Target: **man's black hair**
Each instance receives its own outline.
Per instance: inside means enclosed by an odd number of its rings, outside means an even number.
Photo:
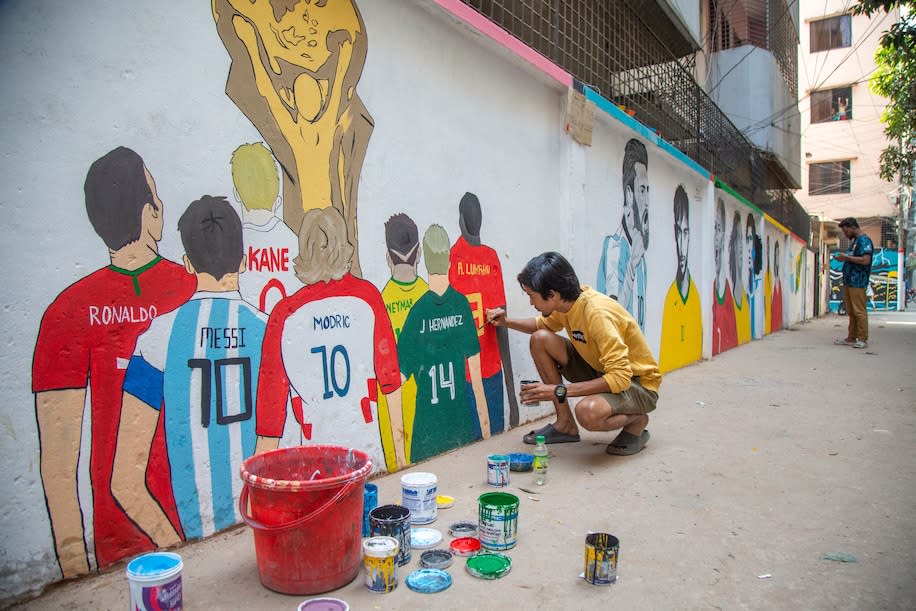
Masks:
[[[675,223],[676,223],[678,218],[683,217],[687,219],[689,224],[689,203],[686,191],[682,185],[678,185],[675,192],[673,200],[673,211]]]
[[[238,273],[244,255],[242,235],[242,224],[237,214],[225,197],[204,195],[200,199],[191,203],[181,217],[178,224],[183,246],[188,257],[196,272],[209,274],[219,281],[227,274]]]
[[[385,235],[386,245],[393,264],[408,264],[413,265],[416,261],[419,254],[419,240],[418,229],[414,221],[407,214],[399,213],[390,217],[385,224]]]
[[[844,227],[855,228],[860,228],[856,218],[852,217],[846,217],[839,223],[839,227],[844,228]]]
[[[462,197],[459,204],[459,224],[466,239],[477,240],[475,245],[479,244],[479,239],[482,222],[482,215],[481,206],[478,198],[474,193],[466,192]]]
[[[158,212],[158,207],[153,200],[152,193],[144,171],[144,161],[135,151],[122,146],[111,151],[93,163],[88,171],[84,185],[86,211],[93,228],[109,249],[116,251],[140,238],[143,207],[149,202]]]
[[[536,292],[545,299],[550,299],[550,291],[556,291],[564,301],[574,301],[581,292],[580,283],[572,266],[563,256],[556,252],[551,251],[539,255],[531,259],[517,276],[517,280],[523,288],[527,287]]]
[[[748,214],[746,225],[751,231],[753,244],[752,263],[753,273],[755,276],[761,272],[763,264],[762,260],[763,256],[761,251],[762,249],[762,244],[757,232],[756,219],[753,214]]]

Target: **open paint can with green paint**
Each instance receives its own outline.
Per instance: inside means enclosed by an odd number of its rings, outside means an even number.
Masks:
[[[515,547],[517,540],[517,532],[519,505],[519,497],[503,492],[491,492],[483,494],[479,497],[479,510],[478,535],[481,545],[485,548],[493,550],[506,550]]]

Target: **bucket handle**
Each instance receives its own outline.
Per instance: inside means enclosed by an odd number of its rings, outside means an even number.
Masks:
[[[338,502],[351,491],[357,485],[358,479],[350,479],[334,496],[321,506],[307,515],[296,519],[289,523],[278,525],[271,525],[265,524],[256,520],[247,513],[250,486],[246,482],[240,494],[239,501],[239,512],[244,522],[252,528],[257,530],[261,530],[276,533],[299,527],[312,520]]]

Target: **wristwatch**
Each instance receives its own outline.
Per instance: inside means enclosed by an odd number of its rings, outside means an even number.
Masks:
[[[567,396],[567,390],[566,386],[561,383],[555,386],[554,394],[557,399],[559,403],[565,403]]]

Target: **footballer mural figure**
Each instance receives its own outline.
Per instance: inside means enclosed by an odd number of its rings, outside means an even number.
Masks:
[[[105,568],[121,559],[154,549],[154,543],[125,513],[111,494],[111,481],[121,409],[122,382],[137,339],[157,315],[164,315],[186,301],[194,293],[195,280],[183,267],[160,257],[157,248],[163,232],[165,208],[157,193],[156,184],[140,155],[128,148],[119,146],[94,162],[87,173],[84,187],[86,212],[95,231],[107,247],[110,264],[81,279],[62,291],[42,316],[33,359],[32,382],[39,435],[41,474],[57,557],[64,579],[90,571],[93,557],[98,568]],[[146,446],[150,468],[140,474],[140,480],[175,523],[177,519],[171,494],[163,435],[160,429]],[[88,482],[77,477],[80,452],[90,452]],[[83,417],[91,418],[90,447],[80,447]],[[79,490],[90,490],[91,504],[81,505]]]
[[[173,491],[185,539],[200,539],[241,521],[237,507],[242,484],[238,476],[243,461],[257,452],[276,448],[280,437],[258,438],[255,433],[255,402],[258,371],[267,316],[243,300],[239,290],[239,277],[245,268],[241,220],[225,198],[205,195],[190,205],[179,220],[186,269],[197,277],[197,291],[185,305],[156,319],[139,339],[125,376],[122,413],[112,485],[115,497],[128,514],[162,548],[178,539],[164,513],[142,484],[147,450],[158,420],[164,423]]]
[[[517,426],[519,419],[508,341],[508,332],[506,328],[486,324],[485,310],[506,307],[506,300],[500,261],[495,250],[481,242],[482,211],[478,196],[469,192],[464,194],[459,203],[459,226],[462,234],[455,242],[450,251],[449,284],[467,298],[471,307],[480,345],[481,372],[489,411],[491,433],[497,434],[506,429],[505,422],[503,392],[504,387],[509,401],[509,426]],[[472,400],[471,412],[476,415],[476,407]],[[471,383],[469,374],[466,382]]]
[[[662,326],[659,368],[663,373],[699,360],[702,356],[702,320],[701,299],[692,278],[688,264],[690,227],[688,196],[683,186],[679,185],[675,191],[673,208],[674,216],[674,237],[677,259],[677,269],[674,280],[665,298]]]

